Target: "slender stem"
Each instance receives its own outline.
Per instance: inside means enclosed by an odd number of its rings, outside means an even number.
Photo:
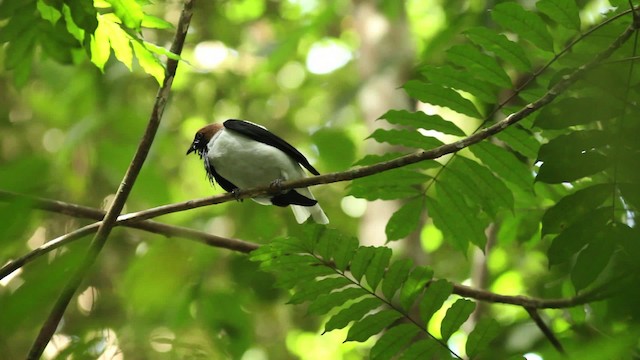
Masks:
[[[177,60],[169,59],[162,87],[158,91],[151,115],[144,134],[138,146],[137,150],[121,183],[115,197],[97,231],[81,264],[74,272],[64,287],[43,325],[28,354],[28,359],[39,359],[57,328],[68,305],[88,271],[92,267],[108,238],[109,234],[122,210],[130,192],[145,161],[158,129],[170,91],[178,64]],[[171,49],[172,53],[179,55],[182,51],[187,32],[191,18],[193,1],[186,0],[183,9]]]

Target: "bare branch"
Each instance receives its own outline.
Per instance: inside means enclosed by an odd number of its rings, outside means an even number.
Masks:
[[[127,200],[129,194],[145,161],[160,123],[178,65],[178,60],[168,59],[163,85],[159,90],[144,134],[132,161],[120,185],[113,202],[104,217],[82,263],[71,276],[54,305],[48,317],[44,323],[28,354],[28,359],[39,359],[54,333],[71,299],[80,285],[85,275],[94,263],[107,240],[110,233]],[[193,2],[192,0],[186,0],[181,15],[170,51],[175,54],[181,54],[191,18]]]

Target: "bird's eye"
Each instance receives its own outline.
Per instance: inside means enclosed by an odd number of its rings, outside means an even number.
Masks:
[[[196,140],[202,140],[203,136],[203,134],[201,133],[197,133],[195,139]]]

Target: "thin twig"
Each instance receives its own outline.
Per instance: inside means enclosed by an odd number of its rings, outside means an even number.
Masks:
[[[158,91],[151,115],[144,134],[139,144],[133,159],[125,174],[114,199],[98,229],[81,264],[74,272],[66,284],[43,325],[28,354],[28,359],[39,359],[57,328],[68,305],[81,283],[85,275],[95,262],[125,204],[131,190],[143,165],[154,139],[161,120],[178,64],[178,60],[168,59],[166,72],[162,87]],[[175,54],[180,55],[184,44],[192,13],[193,0],[186,0],[181,15],[170,51]]]
[[[541,317],[537,310],[529,307],[525,307],[525,309],[528,313],[531,318],[545,336],[551,343],[556,349],[556,350],[562,354],[566,354],[566,353],[562,345],[551,329],[547,325]]]

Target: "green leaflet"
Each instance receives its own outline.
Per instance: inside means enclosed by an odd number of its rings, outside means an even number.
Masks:
[[[503,179],[519,187],[526,192],[532,192],[533,178],[531,171],[508,150],[486,141],[483,142],[470,146],[469,150],[494,172]]]
[[[574,221],[583,215],[602,204],[606,200],[612,196],[613,188],[611,184],[596,184],[577,191],[560,199],[557,203],[546,211],[542,218],[542,235],[558,233],[570,226]]]
[[[360,300],[341,310],[330,318],[325,325],[324,333],[336,329],[341,329],[347,326],[350,322],[360,320],[365,315],[371,311],[381,306],[382,302],[378,299],[373,297],[366,297]]]
[[[507,37],[492,30],[484,27],[476,27],[465,31],[465,34],[472,42],[481,47],[496,54],[497,56],[510,63],[516,68],[522,71],[529,71],[532,66],[523,49],[518,44],[507,39]]]
[[[425,136],[415,130],[398,130],[392,129],[388,130],[380,129],[376,129],[369,137],[381,143],[385,142],[394,145],[398,145],[422,149],[428,150],[443,145],[441,141],[435,138],[429,136]]]
[[[453,186],[462,194],[470,199],[474,204],[480,204],[483,210],[492,218],[496,218],[498,212],[502,209],[508,209],[513,211],[514,201],[513,194],[507,187],[502,180],[495,176],[490,170],[478,163],[462,156],[458,156],[446,169],[440,181],[447,182]]]
[[[571,280],[577,292],[585,288],[596,280],[608,264],[616,247],[616,245],[606,233],[612,233],[610,225],[607,230],[596,233],[590,238],[587,245],[578,255],[571,271]]]
[[[321,295],[310,304],[308,311],[311,314],[322,315],[327,313],[332,309],[344,305],[344,303],[350,300],[355,300],[370,294],[367,291],[359,287],[354,287],[352,288],[348,288],[330,293]]]
[[[494,20],[503,27],[516,33],[523,39],[527,40],[539,48],[550,52],[554,51],[552,38],[548,31],[546,26],[542,19],[535,13],[525,10],[520,4],[513,2],[504,2],[496,5],[491,13]]]
[[[442,66],[438,67],[432,66],[425,66],[421,68],[422,74],[432,83],[466,92],[471,94],[480,100],[489,103],[494,103],[496,100],[496,92],[494,86],[482,80],[477,79],[468,72],[462,72],[450,66]]]
[[[411,112],[404,110],[390,110],[379,118],[384,119],[393,124],[409,126],[416,128],[422,128],[426,130],[433,130],[452,135],[461,136],[465,136],[465,134],[458,126],[451,122],[444,119],[437,115],[428,115],[421,111],[415,112]]]
[[[611,101],[602,101],[594,97],[566,97],[552,103],[542,109],[539,115],[534,122],[534,126],[544,129],[565,129],[570,126],[583,125],[589,124],[598,121],[606,121],[611,119],[620,114],[622,110],[618,103]]]
[[[444,341],[448,340],[451,335],[465,322],[474,310],[476,305],[473,301],[465,299],[458,299],[447,311],[441,325],[441,334]]]
[[[446,182],[436,182],[436,198],[428,198],[426,202],[429,214],[433,220],[435,226],[443,232],[446,240],[451,242],[459,250],[465,253],[468,247],[468,243],[471,242],[483,250],[486,243],[486,237],[484,231],[488,222],[478,215],[478,211],[468,205],[464,198]]]
[[[389,263],[392,253],[391,249],[386,247],[378,247],[375,252],[369,263],[365,272],[367,282],[370,286],[374,293],[379,284]]]
[[[495,59],[483,53],[473,46],[468,44],[454,46],[447,50],[447,58],[453,63],[465,68],[470,73],[501,88],[512,88],[511,80],[504,70]]]
[[[300,282],[295,292],[289,301],[292,304],[298,304],[316,299],[319,296],[337,289],[343,288],[350,285],[354,285],[349,279],[342,277],[329,277],[316,281]]]
[[[376,252],[376,247],[359,247],[356,252],[351,264],[350,269],[351,273],[356,281],[360,282]]]
[[[611,221],[612,207],[602,207],[595,210],[592,210],[579,217],[568,227],[552,240],[551,244],[548,250],[549,267],[555,265],[568,261],[595,237],[599,236],[599,234],[607,231],[607,224]]]
[[[383,310],[379,312],[369,315],[358,321],[350,328],[345,341],[353,341],[364,342],[372,336],[377,334],[401,317],[401,314],[394,310]]]
[[[536,181],[548,183],[557,183],[573,181],[599,172],[608,168],[611,164],[607,156],[603,154],[611,140],[610,134],[599,130],[586,130],[584,131],[575,131],[565,135],[558,136],[542,146],[539,151],[538,160],[543,162],[536,177]]]
[[[116,14],[122,21],[125,26],[131,29],[135,30],[139,30],[141,26],[144,16],[141,5],[134,0],[105,0],[111,4]]]
[[[548,16],[556,22],[566,28],[573,30],[580,31],[581,25],[578,6],[574,0],[540,0],[535,4],[538,10]]]
[[[370,354],[370,358],[375,360],[392,359],[397,354],[406,346],[411,343],[416,336],[421,332],[414,324],[401,324],[387,330],[377,341],[375,345],[371,349]]]
[[[452,89],[433,84],[429,84],[415,80],[411,80],[404,85],[405,91],[412,97],[429,104],[445,107],[464,115],[475,118],[482,118],[482,116],[472,102],[462,97],[459,93]]]
[[[424,197],[416,197],[406,203],[392,215],[386,226],[385,231],[387,237],[387,241],[389,241],[401,239],[407,236],[414,231],[415,231],[420,223],[421,216],[424,208]]]
[[[537,156],[540,146],[540,142],[527,130],[520,128],[517,125],[508,127],[496,135],[497,138],[504,142],[512,149],[518,152],[528,158],[533,159]]]
[[[488,348],[492,340],[496,338],[499,333],[500,327],[496,320],[489,318],[482,318],[475,326],[473,330],[468,336],[466,344],[466,353],[469,358],[473,358]]]
[[[413,265],[411,261],[407,259],[404,259],[393,262],[387,271],[384,280],[382,284],[382,291],[384,295],[387,299],[391,300],[398,289],[400,289],[402,285],[406,279]]]
[[[433,270],[426,267],[416,267],[409,275],[404,283],[400,293],[400,304],[405,309],[409,309],[412,305],[417,297],[423,292],[425,286],[431,279],[433,275]]]
[[[444,279],[440,279],[435,281],[428,285],[420,302],[419,309],[421,319],[425,327],[435,312],[442,307],[443,304],[452,293],[453,289],[453,285]]]
[[[442,346],[434,340],[430,338],[428,338],[414,343],[406,349],[406,350],[399,359],[402,360],[420,360],[433,358],[444,359],[450,355],[446,352],[443,356]],[[440,355],[436,356],[433,356],[434,353]]]

